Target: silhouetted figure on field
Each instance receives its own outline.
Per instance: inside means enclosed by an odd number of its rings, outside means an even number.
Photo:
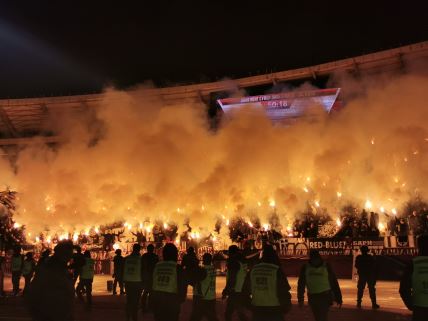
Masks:
[[[73,245],[71,241],[60,241],[54,249],[54,255],[47,260],[45,264],[41,265],[39,269],[31,283],[27,293],[27,301],[33,321],[73,321],[73,310],[74,294],[73,281],[68,272],[67,265],[73,254]]]
[[[369,250],[367,246],[362,246],[360,249],[362,254],[357,256],[355,264],[355,268],[357,269],[359,278],[357,286],[358,290],[357,295],[357,307],[361,309],[361,304],[364,291],[366,284],[367,284],[369,291],[370,298],[372,303],[372,309],[378,309],[379,307],[376,300],[376,291],[375,287],[376,283],[376,265],[374,257],[372,255],[368,254]]]
[[[73,284],[75,285],[81,273],[82,268],[85,263],[85,258],[81,251],[82,251],[80,246],[75,246],[75,251],[77,252],[73,254],[72,261],[70,267],[73,271]]]
[[[243,260],[241,253],[236,245],[231,245],[228,251],[226,285],[222,293],[222,297],[224,300],[227,296],[227,300],[225,312],[225,321],[231,321],[234,312],[236,311],[240,320],[244,321],[248,320],[244,311],[244,298],[242,291],[243,286],[247,273],[247,267]]]
[[[28,290],[31,280],[34,274],[36,265],[35,261],[33,257],[33,253],[29,252],[25,254],[26,257],[23,263],[22,274],[24,278],[25,282],[23,293],[25,295]]]
[[[80,300],[83,301],[83,292],[87,293],[86,294],[86,308],[87,310],[91,309],[92,303],[92,286],[94,275],[94,271],[95,261],[91,258],[90,251],[86,249],[84,256],[85,262],[81,269],[78,288],[77,287],[76,292]]]
[[[193,277],[195,274],[195,270],[198,268],[199,262],[195,252],[195,249],[193,247],[189,247],[186,254],[184,256],[183,254],[181,265],[183,269],[184,273],[186,279],[188,284],[193,286],[195,281]]]
[[[12,277],[13,291],[13,295],[18,295],[18,294],[20,290],[19,285],[20,287],[20,281],[22,274],[23,262],[24,260],[22,255],[21,254],[21,248],[20,246],[16,246],[13,250],[13,254],[11,262]]]
[[[417,257],[413,258],[412,262],[406,269],[401,280],[399,292],[402,299],[407,308],[413,312],[413,321],[426,321],[428,314],[428,239],[428,235],[418,237],[418,246],[419,252]]]
[[[205,317],[209,321],[218,321],[216,310],[216,272],[214,267],[212,264],[212,255],[206,252],[203,256],[203,267],[197,269],[198,273],[194,278],[197,281],[194,287],[193,300],[193,306],[190,321],[201,321]]]
[[[308,302],[316,321],[328,321],[328,311],[334,300],[340,307],[342,304],[342,296],[338,281],[334,273],[329,264],[325,263],[317,250],[311,250],[309,254],[309,262],[302,267],[298,281],[298,301],[301,308],[304,304],[304,298],[305,288],[307,288],[308,294]]]
[[[163,260],[157,263],[155,266],[153,274],[153,283],[152,292],[150,296],[150,301],[152,305],[155,321],[178,321],[181,303],[183,303],[186,297],[186,283],[183,276],[183,271],[181,266],[177,264],[178,255],[178,251],[175,245],[171,243],[167,243],[164,247],[162,252]]]
[[[142,264],[140,252],[141,248],[139,244],[134,244],[132,253],[125,258],[124,265],[123,280],[124,280],[126,295],[126,315],[127,321],[131,320],[136,321],[138,320],[138,310],[142,292]]]
[[[151,243],[147,247],[147,252],[142,255],[143,282],[143,293],[141,301],[143,313],[148,311],[149,306],[148,301],[151,291],[152,293],[153,277],[153,273],[155,266],[159,260],[158,255],[154,253],[154,247]]]
[[[253,316],[252,321],[284,321],[283,315],[291,310],[291,302],[290,285],[279,264],[279,259],[274,249],[271,245],[266,245],[263,250],[262,255],[261,262],[255,265],[246,278],[244,285],[243,292],[247,301],[251,302],[251,308]]]
[[[118,248],[115,252],[115,256],[113,260],[114,266],[114,271],[113,276],[114,280],[113,285],[113,295],[117,294],[116,290],[118,283],[119,285],[120,291],[120,295],[124,294],[123,274],[124,264],[124,259],[121,254],[122,254],[122,251]]]

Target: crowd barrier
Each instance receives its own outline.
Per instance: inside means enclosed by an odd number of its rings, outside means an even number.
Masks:
[[[355,277],[354,261],[359,252],[359,248],[363,245],[368,246],[372,254],[376,255],[379,279],[388,280],[396,280],[400,277],[404,267],[417,253],[415,237],[411,235],[404,237],[388,236],[384,237],[359,239],[345,238],[338,239],[332,238],[325,239],[319,238],[284,238],[277,241],[275,245],[283,268],[286,274],[290,276],[298,276],[301,266],[306,262],[308,253],[312,249],[316,249],[320,252],[324,259],[332,265],[339,278],[351,278]],[[92,253],[95,263],[95,274],[108,275],[113,274],[113,252],[97,251]],[[223,251],[215,251],[212,246],[202,246],[197,249],[197,254],[200,258],[205,253],[212,253],[216,258],[214,262],[216,269],[219,274],[225,274],[226,266],[225,256],[221,255],[214,255]],[[11,258],[7,256],[3,267],[5,274],[11,274]],[[262,244],[256,242],[254,251],[261,250]]]

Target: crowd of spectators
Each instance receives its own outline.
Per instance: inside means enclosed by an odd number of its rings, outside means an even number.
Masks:
[[[415,204],[409,203],[402,211],[402,213],[392,213],[369,211],[350,206],[344,207],[341,212],[340,218],[336,222],[335,237],[366,238],[384,236],[396,236],[402,238],[412,235],[419,236],[417,235],[428,234],[428,205],[422,202]],[[315,213],[308,211],[295,220],[291,232],[288,236],[308,238],[313,238],[320,237],[319,233],[319,229],[326,224],[332,222],[332,218],[326,213]]]

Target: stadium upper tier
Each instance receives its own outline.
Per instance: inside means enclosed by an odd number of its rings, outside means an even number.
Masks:
[[[230,90],[232,88],[246,88],[295,80],[323,77],[338,72],[345,72],[357,75],[367,75],[385,72],[394,72],[407,69],[420,61],[428,61],[428,41],[423,42],[388,50],[303,68],[272,73],[236,79],[182,86],[159,88],[138,89],[138,95],[155,98],[166,104],[173,104],[182,102],[207,101],[207,97],[212,93]],[[97,106],[106,96],[102,94],[18,99],[6,99],[0,100],[0,146],[27,144],[30,137],[41,136],[40,140],[50,143],[59,141],[52,128],[49,128],[49,120],[52,115],[77,112]],[[108,98],[114,99],[114,94]]]

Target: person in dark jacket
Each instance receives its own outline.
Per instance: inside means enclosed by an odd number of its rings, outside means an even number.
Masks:
[[[428,235],[423,235],[418,238],[418,247],[419,251],[418,256],[413,259],[411,263],[406,269],[402,277],[400,284],[399,292],[402,299],[407,308],[413,312],[413,321],[426,321],[428,314]]]
[[[126,296],[126,313],[127,321],[131,320],[136,321],[138,320],[138,310],[142,292],[142,265],[140,252],[141,248],[139,244],[133,244],[133,249],[132,253],[125,258],[124,265],[123,278],[125,286]]]
[[[243,258],[239,251],[238,247],[235,245],[231,245],[228,250],[226,285],[222,293],[222,297],[224,300],[227,296],[227,300],[225,312],[225,321],[231,321],[234,312],[236,311],[240,320],[242,321],[246,321],[247,317],[244,310],[245,303],[245,299],[242,293],[243,286],[247,273],[247,266],[243,262]]]
[[[183,269],[185,277],[187,281],[188,285],[194,286],[195,281],[192,277],[194,276],[199,264],[199,261],[196,255],[195,250],[193,247],[189,247],[186,254],[184,256],[183,254],[181,265]]]
[[[18,294],[20,290],[19,285],[20,287],[20,280],[22,275],[23,261],[24,261],[23,257],[21,253],[21,248],[20,246],[16,246],[13,250],[13,254],[11,262],[12,277],[13,291],[13,295],[18,295]]]
[[[375,260],[373,256],[368,254],[369,250],[367,246],[361,246],[360,250],[362,254],[357,256],[355,263],[355,268],[357,269],[359,278],[358,279],[357,290],[358,288],[357,297],[357,307],[361,309],[361,304],[364,291],[366,284],[367,284],[369,291],[370,298],[372,303],[372,308],[377,310],[380,306],[377,304],[376,297],[376,291],[375,287],[376,283],[376,267]]]
[[[122,251],[118,248],[115,252],[115,256],[113,260],[114,268],[113,278],[114,278],[112,293],[113,295],[117,295],[116,288],[117,290],[117,285],[119,285],[120,293],[121,296],[125,293],[124,290],[123,277],[124,259],[121,254],[122,254]]]
[[[27,301],[31,316],[34,321],[73,321],[73,312],[74,292],[73,281],[67,270],[67,265],[72,257],[73,251],[73,245],[71,241],[60,241],[54,249],[54,255],[47,260],[39,269],[31,283],[27,293]]]
[[[143,280],[143,292],[141,301],[143,313],[148,311],[149,306],[148,303],[148,299],[152,290],[153,278],[153,273],[155,265],[158,263],[159,259],[158,255],[154,253],[154,247],[151,243],[147,247],[147,252],[143,254],[142,258]]]
[[[317,250],[310,250],[309,257],[309,262],[302,267],[298,281],[298,304],[302,307],[304,303],[304,298],[305,288],[308,288],[308,302],[314,315],[316,321],[328,321],[328,311],[334,300],[340,307],[342,304],[342,296],[338,281],[330,265],[324,262]]]
[[[152,292],[150,296],[151,305],[153,309],[155,321],[178,321],[181,305],[185,301],[186,295],[186,282],[184,278],[182,267],[177,264],[178,256],[178,251],[176,246],[171,243],[167,243],[164,247],[162,252],[163,260],[156,264],[153,273],[153,283]]]
[[[31,280],[34,274],[36,264],[32,252],[29,252],[25,254],[26,258],[23,263],[22,273],[25,281],[25,284],[23,292],[24,296],[27,293]]]
[[[279,260],[275,251],[271,245],[266,245],[263,250],[261,262],[255,265],[251,271],[247,276],[244,285],[243,294],[251,304],[251,308],[253,315],[253,321],[284,321],[283,315],[291,309],[291,301],[290,286],[286,277],[281,268],[278,264]]]
[[[73,270],[73,284],[76,285],[77,279],[78,279],[81,272],[82,268],[85,263],[85,258],[81,251],[82,251],[80,246],[75,246],[75,249],[76,253],[74,253],[72,258],[72,262],[69,267]],[[81,288],[80,281],[75,288],[77,294],[80,290]]]

